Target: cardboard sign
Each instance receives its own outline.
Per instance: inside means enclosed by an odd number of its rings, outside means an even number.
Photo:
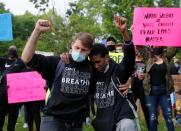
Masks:
[[[0,14],[0,41],[8,41],[13,40],[12,25],[12,21],[11,14],[10,13],[6,13],[4,14]]]
[[[181,8],[135,8],[134,12],[133,25],[133,41],[135,45],[144,45],[163,46],[174,46],[181,47]]]
[[[122,53],[115,53],[109,52],[109,57],[113,59],[116,63],[120,63],[122,60],[124,56],[124,54]]]
[[[176,99],[181,99],[181,75],[172,75],[172,78],[174,82],[174,87],[176,95]]]
[[[43,80],[41,76],[38,72],[32,71],[34,72],[29,72],[17,73],[7,74],[7,78],[8,94],[8,103],[16,103],[32,101],[45,100],[46,91],[45,90],[46,83],[44,79]]]

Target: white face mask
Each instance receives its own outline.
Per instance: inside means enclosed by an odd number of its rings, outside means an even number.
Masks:
[[[79,62],[81,62],[85,60],[86,58],[86,56],[81,53],[74,50],[72,50],[71,54],[74,61]]]
[[[123,52],[121,48],[116,48],[116,52],[119,53]]]

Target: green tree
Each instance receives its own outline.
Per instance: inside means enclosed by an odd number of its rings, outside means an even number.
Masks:
[[[153,0],[154,5],[160,7],[179,7],[180,0]]]
[[[49,5],[49,0],[28,0],[33,3],[35,8],[39,10],[41,12],[45,13],[46,9]]]
[[[0,3],[0,14],[10,12],[9,10],[5,9],[5,7],[4,3]]]
[[[13,19],[13,24],[14,38],[17,38],[18,37],[22,39],[23,40],[27,40],[33,30],[36,20],[37,22],[37,17],[30,13],[31,12],[26,11],[24,15],[14,16]]]
[[[53,26],[52,31],[47,33],[43,35],[42,36],[39,42],[38,49],[50,51],[55,51],[53,52],[59,53],[68,49],[70,45],[71,41],[71,38],[76,32],[83,31],[91,32],[94,36],[105,35],[111,35],[115,37],[119,40],[121,40],[119,32],[115,29],[114,25],[113,20],[114,15],[118,15],[125,16],[128,20],[128,27],[129,29],[132,23],[133,13],[134,8],[142,6],[147,7],[153,7],[154,5],[154,0],[88,0],[90,1],[84,0],[76,0],[78,1],[73,1],[69,3],[70,8],[67,11],[67,18],[61,18],[61,17],[57,15],[56,11],[53,9],[47,13],[44,12],[44,15],[38,16],[38,17],[52,20]],[[159,2],[159,6],[174,7],[178,7],[179,1],[179,0],[162,0]],[[35,7],[39,9],[44,5],[48,6],[49,0],[31,0],[29,1],[34,3]]]
[[[37,17],[33,15],[29,12],[25,12],[25,14],[23,15],[16,16],[12,14],[13,33],[13,39],[14,37],[13,41],[8,41],[0,42],[0,56],[5,56],[7,54],[7,50],[10,45],[12,45],[12,44],[17,46],[19,54],[21,54],[23,48],[34,27],[35,22],[37,18]],[[3,5],[1,9],[4,9],[4,4],[0,4],[1,5]],[[8,10],[3,11],[6,12],[8,12]],[[9,13],[11,13],[10,11]]]
[[[106,34],[111,35],[115,37],[120,40],[121,40],[119,32],[115,29],[113,21],[114,15],[120,15],[126,17],[128,20],[128,27],[129,29],[132,23],[133,13],[135,7],[154,7],[154,0],[88,0],[90,1],[84,0],[79,0],[76,2],[72,2],[71,4],[73,8],[69,9],[67,12],[68,15],[72,14],[72,12],[76,14],[89,16],[91,18],[96,22],[100,22],[101,24],[101,34]],[[161,0],[158,3],[160,7],[178,7],[179,3],[179,0]]]
[[[38,49],[43,50],[56,52],[54,53],[60,53],[68,50],[71,36],[69,35],[71,35],[68,31],[70,30],[67,30],[68,26],[65,22],[65,20],[61,17],[57,15],[56,11],[52,10],[49,11],[49,12],[39,17],[43,19],[49,19],[51,21],[52,25],[52,30],[49,32],[42,35],[40,39],[40,43],[38,45]]]
[[[69,48],[72,40],[72,36],[75,35],[76,32],[84,31],[89,32],[95,35],[100,32],[100,27],[92,17],[84,15],[84,14],[79,12],[75,12],[79,10],[78,9],[76,6],[75,10],[71,10],[71,14],[66,18],[63,18],[57,15],[56,10],[55,12],[54,8],[47,13],[45,13],[38,17],[45,19],[49,19],[51,20],[53,25],[52,28],[51,32],[49,32],[45,34],[42,35],[38,45],[38,49],[44,50],[48,49],[48,51],[52,51],[56,53],[59,53],[67,51]],[[71,8],[74,8],[72,5]]]
[[[83,5],[82,1],[78,1],[77,4],[75,1],[75,3],[73,2],[69,3],[70,8],[71,9],[67,10],[67,14],[68,20],[69,30],[73,33],[71,34],[76,34],[74,33],[82,31],[87,32],[89,32],[93,34],[95,36],[100,34],[101,32],[100,24],[98,20],[96,19],[98,19],[98,15],[93,12],[87,12],[91,10],[88,10],[88,8],[86,8],[86,5]]]

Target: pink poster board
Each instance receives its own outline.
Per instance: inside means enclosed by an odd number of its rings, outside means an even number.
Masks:
[[[134,12],[133,25],[133,41],[135,45],[144,45],[163,46],[170,46],[181,47],[181,8],[135,8]]]
[[[45,95],[46,93],[45,89],[46,83],[44,79],[42,79],[41,75],[37,72],[33,71],[34,72],[31,72],[15,73],[7,74],[7,78],[8,94],[8,103],[14,103],[27,102],[32,101],[45,100]]]

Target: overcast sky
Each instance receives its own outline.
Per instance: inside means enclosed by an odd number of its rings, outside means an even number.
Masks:
[[[10,10],[13,14],[18,15],[20,15],[25,14],[23,13],[27,10],[36,15],[38,13],[37,8],[36,10],[31,2],[28,1],[30,0],[0,0],[1,3],[2,1],[5,5],[5,8]],[[50,0],[50,5],[49,3],[50,7],[48,8],[52,9],[52,3],[54,3],[53,6],[54,4],[56,11],[57,9],[58,14],[62,15],[60,16],[65,16],[65,12],[68,7],[68,2],[72,0]]]

